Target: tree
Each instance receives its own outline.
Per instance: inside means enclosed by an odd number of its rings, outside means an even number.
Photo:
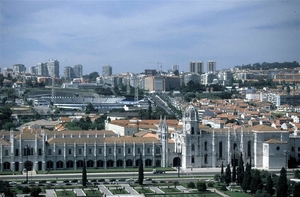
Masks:
[[[244,169],[243,155],[244,154],[240,153],[240,157],[238,163],[239,161],[237,171],[237,184],[240,185],[241,185],[243,181]]]
[[[85,157],[83,162],[82,177],[82,186],[86,187],[87,179],[86,165],[86,161]]]
[[[299,182],[295,184],[293,192],[293,196],[296,197],[296,196],[300,196],[300,183]]]
[[[271,197],[271,195],[264,190],[257,190],[254,196],[255,197]]]
[[[36,186],[31,188],[30,196],[34,197],[38,197],[40,192],[41,192],[41,188]]]
[[[223,183],[225,181],[224,176],[224,169],[223,160],[221,166],[221,171],[220,182]]]
[[[203,181],[198,181],[197,184],[197,190],[200,191],[206,191],[207,188],[205,182]]]
[[[288,189],[287,180],[287,176],[286,171],[284,167],[283,166],[280,172],[280,175],[278,180],[276,189],[277,197],[286,197],[287,195]]]
[[[3,193],[5,197],[13,197],[13,193],[11,192],[9,187],[9,183],[8,181],[4,181],[0,180],[0,193]]]
[[[230,166],[228,163],[225,173],[225,181],[228,186],[231,181],[231,171]]]
[[[249,163],[247,161],[246,168],[246,169],[244,173],[243,181],[241,186],[244,191],[246,192],[248,192],[246,191],[250,189],[251,177],[251,167]]]
[[[267,193],[271,195],[271,196],[274,195],[274,191],[273,187],[274,187],[273,181],[270,173],[267,177],[265,189]]]
[[[143,185],[144,173],[143,164],[142,155],[140,152],[139,167],[139,172],[138,181],[140,185]]]
[[[263,186],[262,180],[261,179],[259,170],[255,169],[254,171],[253,169],[253,176],[251,178],[250,189],[252,194],[256,194],[254,193],[258,190],[262,190]]]
[[[236,182],[236,165],[235,152],[234,154],[233,165],[232,178],[232,182]]]

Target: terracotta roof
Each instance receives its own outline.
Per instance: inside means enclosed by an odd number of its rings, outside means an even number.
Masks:
[[[283,131],[276,129],[273,127],[266,125],[255,125],[255,126],[248,128],[254,131],[255,132],[262,132],[269,131],[282,132],[286,132],[284,131]]]
[[[3,146],[7,145],[11,145],[11,143],[7,140],[3,138],[1,138],[0,141],[0,145],[5,145]]]

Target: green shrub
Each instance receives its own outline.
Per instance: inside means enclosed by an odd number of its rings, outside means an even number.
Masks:
[[[223,191],[227,191],[226,185],[222,185],[220,189]]]
[[[195,183],[193,182],[189,182],[188,184],[188,188],[195,188]]]
[[[205,182],[203,181],[198,181],[197,183],[197,187],[198,191],[206,191],[207,188]]]
[[[214,185],[214,183],[213,182],[209,182],[208,185],[208,187],[213,187]]]
[[[26,187],[23,188],[22,191],[23,194],[27,194],[30,193],[30,188],[26,186]]]

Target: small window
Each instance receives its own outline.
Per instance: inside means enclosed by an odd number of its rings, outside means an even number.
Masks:
[[[209,155],[205,154],[204,159],[204,163],[208,163],[208,156]]]
[[[102,149],[100,147],[98,150],[99,155],[100,154],[102,154]]]
[[[300,147],[298,147],[298,151],[300,151]]]
[[[92,154],[92,148],[89,148],[89,154]]]
[[[131,154],[131,150],[132,149],[128,148],[128,154]]]
[[[280,147],[278,146],[277,145],[276,150],[280,150]]]
[[[150,148],[148,146],[147,151],[147,153],[150,153]]]
[[[8,156],[9,155],[9,151],[7,150],[5,150],[5,156]]]
[[[52,154],[52,150],[50,148],[48,151],[48,155],[51,155]]]
[[[192,144],[191,149],[191,151],[195,151],[195,146],[196,145]]]
[[[207,151],[207,141],[205,141],[204,146],[204,150]]]
[[[138,150],[138,154],[141,152],[139,147]]]
[[[70,149],[68,149],[68,154],[72,154],[72,150]]]
[[[294,151],[294,147],[291,147],[291,151]]]
[[[112,149],[110,147],[108,150],[108,154],[112,154]]]
[[[82,154],[82,149],[80,148],[79,147],[78,154]]]
[[[192,155],[191,162],[191,163],[195,163],[194,155],[193,157]]]
[[[121,154],[122,153],[121,148],[118,148],[118,154]]]
[[[59,155],[63,154],[62,153],[61,149],[59,149],[58,152]]]
[[[38,155],[42,155],[42,149],[38,149]]]
[[[19,156],[19,149],[15,149],[15,156]]]

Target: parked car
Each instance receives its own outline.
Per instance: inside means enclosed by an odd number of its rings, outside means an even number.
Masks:
[[[77,183],[78,181],[79,180],[75,179],[70,182],[74,183]]]
[[[146,178],[145,181],[152,181],[152,178]]]
[[[123,182],[127,180],[125,178],[121,178],[117,181],[122,181]]]
[[[98,182],[105,182],[105,179],[99,179]]]

